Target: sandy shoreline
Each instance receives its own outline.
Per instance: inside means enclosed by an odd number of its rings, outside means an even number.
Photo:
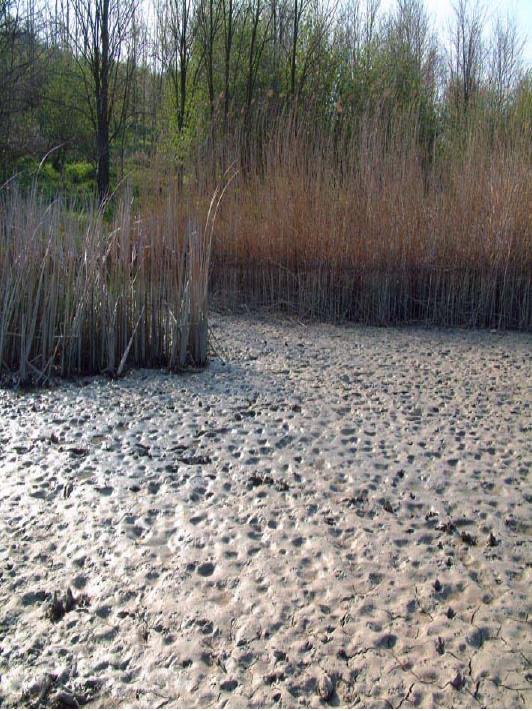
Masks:
[[[214,359],[207,371],[179,376],[139,370],[116,382],[97,378],[25,395],[0,390],[0,675],[0,704],[55,705],[75,702],[92,706],[383,706],[524,707],[532,705],[532,639],[528,618],[531,604],[530,373],[531,337],[527,334],[324,326],[215,316],[214,331],[228,361]]]

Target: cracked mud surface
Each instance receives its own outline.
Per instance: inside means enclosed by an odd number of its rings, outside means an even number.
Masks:
[[[176,706],[375,706],[530,707],[532,700],[530,609],[531,512],[530,469],[530,335],[316,326],[216,316],[213,330],[227,357],[227,365],[216,357],[205,372],[179,375],[137,370],[118,382],[97,377],[26,395],[0,390],[0,701],[3,705]]]

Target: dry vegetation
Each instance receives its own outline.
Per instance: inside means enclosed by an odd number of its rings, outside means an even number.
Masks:
[[[68,0],[49,8],[33,0],[9,0],[0,5],[0,157],[0,289],[0,371],[21,382],[46,382],[52,374],[121,373],[127,365],[180,367],[206,362],[208,295],[224,307],[279,309],[306,318],[385,325],[404,324],[532,329],[532,141],[532,74],[524,54],[525,42],[516,20],[486,11],[476,0],[456,0],[446,34],[438,30],[423,0],[396,0],[381,7],[379,0],[230,0],[161,0],[152,4],[151,21],[143,22],[144,5],[136,0]],[[97,200],[102,207],[74,208],[74,201]]]
[[[205,226],[202,230],[191,222],[182,230],[175,195],[170,196],[140,218],[134,212],[131,198],[126,195],[117,206],[112,220],[104,219],[104,209],[73,212],[61,198],[47,203],[34,191],[24,197],[15,189],[7,189],[2,193],[0,206],[0,368],[20,383],[45,383],[53,373],[63,376],[103,372],[119,376],[126,365],[181,368],[190,363],[201,366],[207,359],[207,290],[212,222],[216,205],[216,193]]]
[[[148,169],[142,196],[134,201],[129,191],[98,208],[75,212],[65,199],[44,200],[35,189],[24,195],[10,183],[0,195],[0,369],[18,382],[46,382],[53,373],[64,375],[105,372],[119,376],[127,365],[177,368],[206,362],[208,345],[207,308],[209,289],[217,304],[283,310],[303,317],[380,324],[423,323],[431,325],[530,329],[532,325],[531,262],[532,159],[530,141],[516,130],[498,132],[480,120],[456,132],[456,143],[434,142],[430,152],[410,117],[368,119],[356,127],[339,119],[335,131],[310,128],[309,114],[280,116],[274,131],[233,134],[228,141],[200,146],[185,171],[166,180],[161,167]],[[223,189],[216,188],[216,177],[234,157],[221,182]]]
[[[305,317],[352,320],[376,324],[416,322],[438,325],[529,329],[532,324],[531,278],[532,204],[532,166],[529,140],[514,136],[511,140],[494,138],[483,124],[475,125],[460,146],[437,146],[428,157],[420,145],[416,129],[403,120],[393,129],[375,123],[364,126],[356,136],[340,129],[333,135],[321,135],[291,121],[279,128],[239,178],[237,184],[222,205],[216,231],[212,285],[217,298],[227,305],[244,304],[287,310]]]

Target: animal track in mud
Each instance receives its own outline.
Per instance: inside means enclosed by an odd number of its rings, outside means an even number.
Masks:
[[[226,319],[221,320],[230,353],[225,367],[215,360],[207,371],[181,377],[160,373],[133,372],[121,381],[87,380],[82,390],[67,383],[48,393],[25,396],[24,407],[9,393],[0,395],[0,440],[9,450],[3,459],[3,496],[0,501],[1,623],[5,632],[0,670],[7,700],[17,703],[39,669],[55,671],[57,660],[46,650],[60,648],[63,668],[78,671],[51,689],[95,689],[97,704],[218,706],[233,701],[250,706],[388,705],[395,706],[530,705],[526,652],[529,595],[526,574],[530,512],[527,391],[530,343],[526,335],[282,325]],[[53,591],[70,586],[74,598],[90,594],[90,608],[75,607],[54,624],[44,614]]]
[[[209,577],[214,573],[215,567],[213,563],[208,562],[201,564],[196,568],[196,572],[200,575],[204,577]]]

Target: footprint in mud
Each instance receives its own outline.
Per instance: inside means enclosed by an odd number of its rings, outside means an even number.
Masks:
[[[142,526],[138,525],[133,525],[126,531],[126,535],[130,538],[135,539],[140,538],[144,535],[146,531]]]
[[[97,486],[95,488],[97,492],[104,496],[111,496],[114,490],[115,489],[111,486],[105,486],[101,487]]]
[[[213,573],[215,569],[215,565],[211,562],[203,563],[197,567],[196,572],[203,577],[210,577]]]

